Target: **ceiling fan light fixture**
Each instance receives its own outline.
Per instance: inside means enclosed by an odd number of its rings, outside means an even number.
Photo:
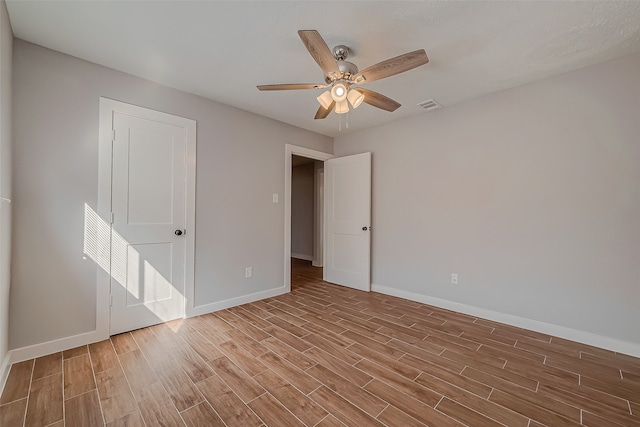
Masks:
[[[349,102],[350,102],[354,109],[355,109],[362,103],[364,99],[364,95],[360,92],[354,89],[350,89],[347,96]]]
[[[326,109],[329,109],[333,100],[332,95],[331,97],[331,92],[327,90],[319,96],[317,98],[318,102]]]
[[[344,101],[337,102],[335,108],[335,112],[338,114],[343,114],[348,112],[349,110],[349,108],[347,100],[342,100]]]
[[[346,86],[342,83],[338,83],[333,86],[331,90],[331,95],[332,99],[338,103],[339,103],[346,100],[348,94],[348,90]]]

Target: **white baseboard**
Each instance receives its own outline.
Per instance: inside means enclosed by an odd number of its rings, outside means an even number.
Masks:
[[[312,255],[308,255],[295,253],[291,253],[291,257],[294,258],[309,261],[313,261],[313,257]]]
[[[372,284],[372,291],[403,298],[481,318],[551,335],[562,338],[640,358],[640,344],[621,340],[561,326],[481,308],[425,295],[376,284]]]
[[[4,389],[9,373],[11,365],[10,358],[10,353],[7,353],[3,359],[1,364],[0,365],[0,395],[1,395]]]
[[[0,394],[2,393],[12,364],[58,352],[89,344],[109,338],[103,336],[97,331],[89,332],[50,341],[20,348],[11,350],[8,352],[0,366]]]
[[[205,314],[248,303],[257,301],[262,299],[269,298],[287,293],[290,290],[283,286],[282,286],[277,288],[276,288],[251,294],[233,298],[213,303],[198,306],[188,309],[186,317],[192,317]]]
[[[15,349],[9,351],[11,364],[47,355],[96,342],[109,338],[100,335],[97,331],[92,331],[85,333],[24,347]]]

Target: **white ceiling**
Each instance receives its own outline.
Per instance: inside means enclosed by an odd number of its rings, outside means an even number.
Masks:
[[[345,130],[345,116],[342,121],[342,133],[362,129],[417,114],[430,114],[415,105],[433,97],[446,108],[496,91],[640,51],[640,1],[543,2],[539,1],[486,2],[482,1],[259,1],[253,2],[189,1],[8,1],[7,5],[15,37],[169,86],[329,136],[338,135],[339,116],[333,113],[326,120],[314,120],[319,90],[260,92],[254,87],[259,84],[323,82],[323,75],[297,35],[298,29],[317,29],[330,47],[344,43],[354,51],[349,59],[362,69],[386,59],[421,48],[426,50],[431,63],[405,73],[365,85],[400,102],[403,106],[391,114],[365,104],[348,115],[349,129]]]

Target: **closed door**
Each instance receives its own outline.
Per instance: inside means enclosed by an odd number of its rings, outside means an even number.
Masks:
[[[111,262],[111,301],[110,334],[115,334],[155,324],[184,316],[186,193],[186,131],[183,127],[126,114],[113,112],[112,208],[113,216]]]
[[[324,263],[324,280],[330,282],[366,291],[370,291],[370,237],[371,207],[371,152],[331,159],[325,162],[325,227],[326,233]]]

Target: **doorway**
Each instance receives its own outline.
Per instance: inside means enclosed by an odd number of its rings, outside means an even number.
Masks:
[[[292,255],[296,256],[296,264],[305,263],[311,268],[312,264],[322,265],[323,249],[317,250],[323,238],[323,232],[320,228],[323,222],[322,203],[313,202],[324,195],[318,187],[318,180],[324,178],[320,173],[324,162],[334,156],[330,154],[288,144],[285,147],[285,212],[284,285],[288,292],[291,288]],[[292,210],[293,168],[301,166],[309,163],[308,169],[314,168],[311,177],[307,176],[307,180],[312,182],[311,187],[307,186],[307,197],[312,192],[311,199],[307,198],[307,213],[303,217],[307,224],[315,224],[310,239],[308,232],[303,242],[297,241],[292,247]],[[310,213],[309,211],[309,200],[313,201]],[[306,248],[306,253],[300,253],[301,248]],[[317,267],[312,267],[321,273],[321,269]],[[299,239],[300,235],[295,237]]]
[[[292,155],[291,184],[291,253],[292,277],[294,277],[295,268],[304,266],[315,267],[314,276],[322,277],[323,247],[323,178],[324,162],[310,158],[297,155]]]

